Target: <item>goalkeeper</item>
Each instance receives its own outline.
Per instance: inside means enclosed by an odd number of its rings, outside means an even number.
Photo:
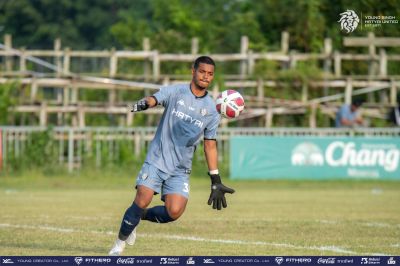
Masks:
[[[133,112],[143,111],[160,104],[165,107],[154,138],[151,143],[144,163],[137,177],[136,184],[137,192],[133,203],[126,211],[123,217],[117,240],[108,255],[119,255],[123,252],[126,243],[133,245],[136,238],[136,227],[141,220],[160,223],[168,223],[176,220],[183,214],[188,200],[190,187],[189,183],[193,154],[203,135],[204,137],[204,151],[208,166],[208,174],[211,180],[211,192],[208,202],[215,209],[220,210],[227,207],[225,193],[234,193],[234,190],[223,185],[218,171],[216,134],[220,118],[213,100],[208,94],[207,89],[213,80],[215,64],[211,57],[201,56],[195,60],[192,69],[192,81],[188,84],[180,84],[163,87],[152,96],[146,97],[133,105]],[[160,193],[165,205],[147,208],[151,202],[154,195]]]

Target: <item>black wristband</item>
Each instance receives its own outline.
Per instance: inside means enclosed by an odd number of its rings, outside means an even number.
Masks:
[[[208,172],[208,174],[210,177],[212,184],[221,184],[221,179],[219,174],[209,174]]]

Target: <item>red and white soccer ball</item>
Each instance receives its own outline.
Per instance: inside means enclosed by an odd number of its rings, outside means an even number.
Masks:
[[[216,101],[216,107],[218,111],[223,117],[228,118],[234,118],[238,117],[243,110],[245,105],[244,100],[241,94],[238,92],[234,90],[224,90],[218,97]]]

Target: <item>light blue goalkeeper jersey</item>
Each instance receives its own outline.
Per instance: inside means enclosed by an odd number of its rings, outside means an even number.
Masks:
[[[157,100],[159,105],[163,105],[165,109],[159,124],[154,138],[151,143],[146,159],[146,161],[169,175],[189,174],[191,170],[193,154],[202,137],[205,139],[216,139],[217,130],[220,120],[220,116],[216,109],[215,101],[206,93],[204,97],[198,97],[193,94],[190,88],[190,84],[177,84],[163,87],[153,95]]]

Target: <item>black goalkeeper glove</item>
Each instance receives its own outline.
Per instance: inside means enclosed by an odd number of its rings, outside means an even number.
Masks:
[[[221,179],[219,175],[220,174],[210,174],[208,173],[211,179],[212,184],[211,187],[211,193],[208,201],[208,205],[212,205],[213,209],[215,209],[222,210],[221,206],[224,208],[228,207],[227,206],[225,195],[225,193],[229,193],[231,194],[235,192],[236,191],[232,189],[228,187],[227,187],[221,183]]]
[[[144,98],[140,100],[133,105],[131,112],[137,112],[142,111],[148,109],[149,105],[147,102],[148,101]]]

